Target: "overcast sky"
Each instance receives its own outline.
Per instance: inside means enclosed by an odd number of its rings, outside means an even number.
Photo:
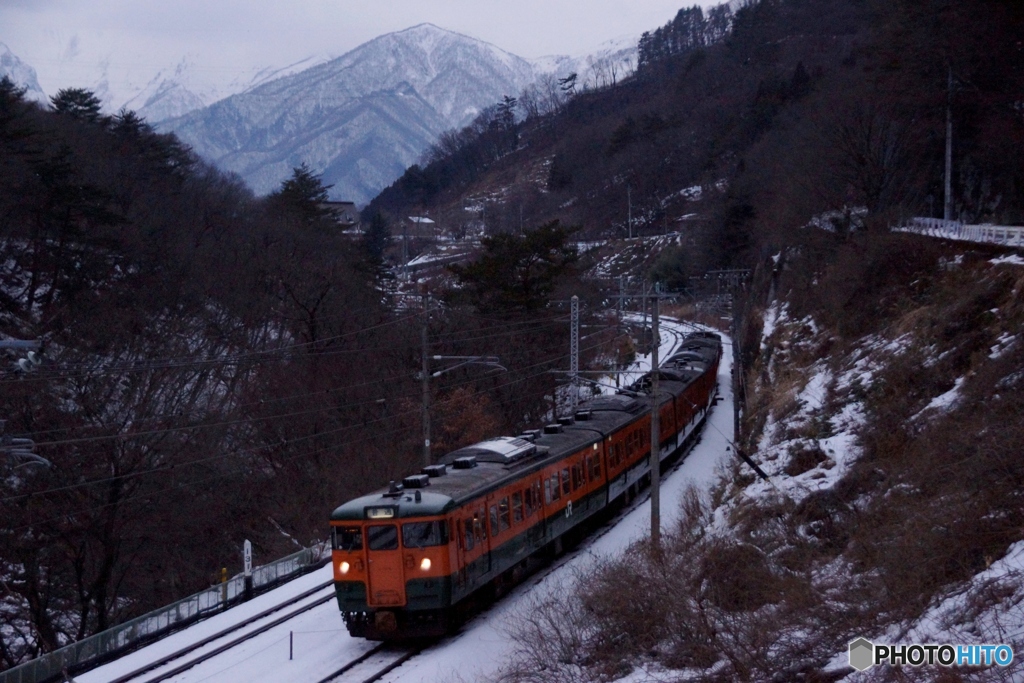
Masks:
[[[425,22],[481,39],[522,57],[532,58],[555,54],[586,54],[607,40],[636,35],[665,23],[684,5],[718,3],[703,0],[160,0],[0,0],[0,41],[38,72],[40,84],[50,96],[63,87],[94,87],[106,70],[115,93],[128,87],[144,85],[158,71],[172,69],[185,57],[208,82],[226,84],[253,71],[254,67],[284,66],[310,56],[339,56],[374,37]]]

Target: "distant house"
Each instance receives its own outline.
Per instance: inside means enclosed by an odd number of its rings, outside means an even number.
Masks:
[[[353,228],[357,226],[359,222],[359,215],[354,202],[342,201],[326,201],[319,203],[319,208],[327,212],[342,228],[347,229]]]
[[[407,224],[404,228],[409,237],[436,237],[436,231],[437,227],[434,220],[427,217],[411,216],[407,218]]]

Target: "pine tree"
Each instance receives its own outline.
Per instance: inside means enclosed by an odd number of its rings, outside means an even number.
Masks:
[[[313,173],[304,161],[300,166],[293,168],[292,177],[282,182],[280,189],[270,195],[269,200],[272,206],[282,212],[298,217],[302,223],[309,225],[317,223],[328,216],[330,212],[321,205],[328,200],[328,190],[334,185],[324,185],[320,176]]]
[[[374,269],[379,269],[383,265],[384,255],[391,242],[391,232],[387,219],[378,211],[372,217],[362,239],[362,247],[369,263]]]
[[[51,103],[55,112],[73,117],[77,119],[91,123],[101,122],[101,101],[89,90],[78,88],[68,88],[59,90],[57,94],[51,98]]]
[[[501,234],[483,239],[484,252],[479,259],[466,266],[454,265],[449,268],[457,277],[462,287],[453,297],[465,296],[479,311],[500,314],[531,313],[546,307],[559,278],[570,273],[578,258],[575,248],[568,243],[568,237],[574,231],[560,226],[556,219],[522,235]]]

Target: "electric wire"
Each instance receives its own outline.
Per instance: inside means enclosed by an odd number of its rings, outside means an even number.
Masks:
[[[188,461],[139,471],[122,475],[118,475],[37,491],[0,498],[0,502],[10,502],[24,498],[52,494],[89,486],[93,486],[118,480],[123,480],[178,468],[192,466],[230,457],[234,457],[271,448],[280,447],[280,443],[273,443]],[[296,438],[288,442],[292,444],[314,438],[319,438],[405,416],[418,414],[418,408],[357,424],[347,425],[336,429]],[[499,385],[476,391],[473,396],[507,387],[546,374],[546,370],[531,375],[527,375]],[[562,354],[554,359],[540,362],[523,369],[530,369],[548,365],[554,361],[564,359],[569,354]],[[46,445],[63,445],[57,441]],[[436,404],[443,404],[447,401],[442,399]]]
[[[151,433],[160,433],[174,429],[184,429],[207,428],[250,421],[275,419],[281,417],[289,417],[374,403],[382,399],[369,399],[362,402],[345,406],[326,405],[316,409],[302,412],[268,415],[231,422],[204,423],[197,425],[186,425],[179,428],[171,428],[163,430],[156,430]],[[328,395],[347,390],[361,388],[366,386],[395,381],[405,378],[408,374],[404,372],[399,374],[352,384],[339,386],[320,391],[293,395],[292,398],[308,398],[322,393]],[[31,438],[59,431],[68,431],[72,429],[92,429],[117,428],[119,425],[88,425],[20,434],[20,436]],[[82,437],[77,441],[84,442],[128,436],[134,437],[145,435],[149,432],[135,432],[130,435],[112,435],[97,437]],[[256,402],[233,407],[237,409],[253,405],[264,405],[270,402],[279,402],[284,399],[266,399]],[[40,442],[37,446],[63,445],[76,442],[73,440],[60,440],[62,441]],[[157,421],[179,416],[158,415],[143,419],[145,421]],[[499,334],[477,337],[476,340],[499,338],[511,334],[506,332]],[[360,351],[372,350],[368,348]]]

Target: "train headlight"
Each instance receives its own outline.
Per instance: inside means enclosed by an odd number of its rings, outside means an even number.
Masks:
[[[346,561],[342,561],[338,566],[340,573],[344,575],[348,573],[350,569],[350,564]]]
[[[426,571],[430,569],[431,565],[431,560],[428,558],[423,558],[420,564],[421,570]]]

